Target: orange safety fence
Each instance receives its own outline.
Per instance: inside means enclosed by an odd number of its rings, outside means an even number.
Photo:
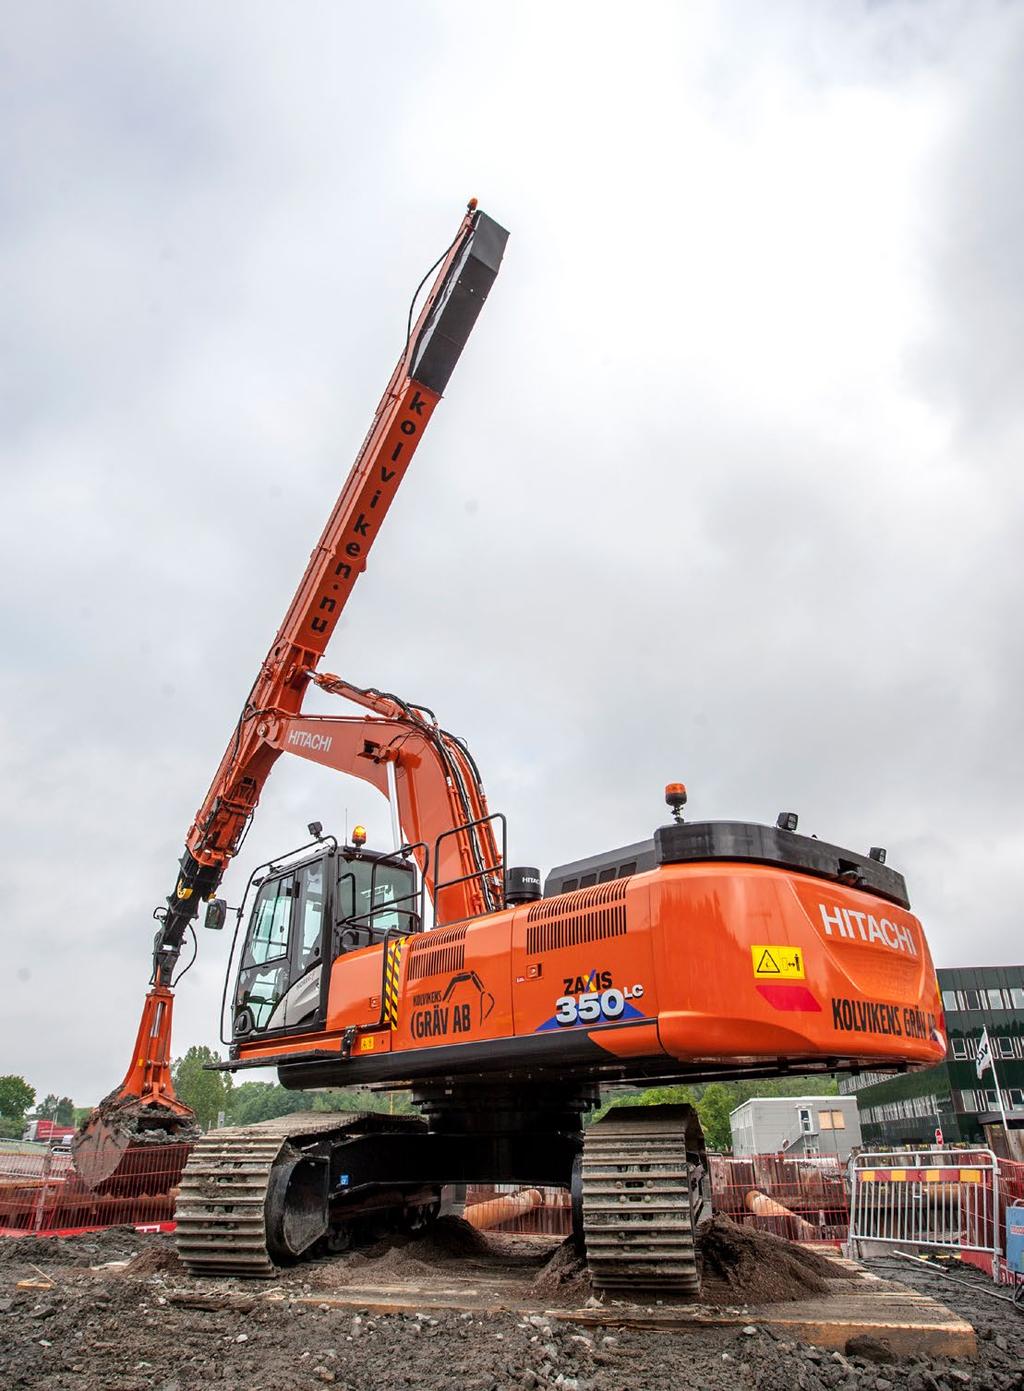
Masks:
[[[848,1238],[849,1208],[845,1166],[834,1156],[815,1157],[768,1154],[735,1158],[711,1154],[710,1161],[713,1209],[738,1224],[751,1226],[791,1240],[837,1246]]]
[[[486,1224],[488,1229],[501,1233],[530,1235],[567,1236],[571,1230],[571,1199],[567,1189],[548,1187],[535,1189],[541,1196],[541,1200],[520,1213],[508,1208],[509,1215],[503,1220]],[[490,1185],[475,1184],[467,1186],[465,1200],[466,1209],[518,1194],[521,1190],[521,1185],[509,1184]],[[500,1209],[494,1213],[500,1217]]]
[[[848,1239],[849,1209],[844,1165],[834,1157],[800,1158],[781,1155],[761,1155],[740,1159],[710,1154],[713,1209],[740,1224],[749,1225],[796,1241],[838,1245]],[[541,1203],[492,1226],[496,1232],[568,1236],[572,1226],[570,1194],[563,1188],[543,1188]],[[467,1187],[465,1202],[467,1207],[518,1193],[519,1185],[476,1185]]]
[[[30,1153],[0,1152],[0,1235],[47,1234],[120,1225],[148,1225],[172,1222],[178,1184],[191,1147],[188,1143],[152,1144],[127,1151],[112,1177],[90,1190],[75,1173],[69,1156],[42,1150]]]

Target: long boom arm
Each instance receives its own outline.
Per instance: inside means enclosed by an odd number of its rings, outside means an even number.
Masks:
[[[154,984],[169,986],[187,928],[198,912],[200,902],[214,893],[230,860],[237,851],[280,748],[266,736],[272,723],[300,713],[304,692],[324,652],[415,451],[496,276],[508,234],[472,202],[446,255],[377,409],[372,424],[244,706],[209,789],[189,831],[176,882],[154,944]]]
[[[92,1187],[116,1173],[122,1156],[143,1131],[162,1130],[168,1138],[194,1138],[194,1114],[175,1097],[170,1066],[173,977],[185,935],[203,899],[213,896],[232,857],[237,853],[271,769],[288,744],[274,738],[289,721],[300,719],[303,698],[417,447],[497,275],[508,233],[471,202],[453,241],[439,262],[435,279],[407,339],[363,443],[267,655],[255,679],[209,789],[189,831],[174,888],[160,917],[153,953],[153,970],[130,1064],[122,1083],[93,1111],[76,1136],[73,1148],[76,1171]],[[479,895],[492,907],[499,861],[488,823],[461,832],[462,860],[488,872],[455,886],[475,906]],[[464,776],[473,763],[450,736],[428,731],[425,737],[448,778],[473,784],[469,797],[452,798],[449,821],[462,825],[466,807],[484,806],[478,778]],[[366,760],[359,759],[353,769],[365,776]],[[405,820],[419,824],[410,810]]]

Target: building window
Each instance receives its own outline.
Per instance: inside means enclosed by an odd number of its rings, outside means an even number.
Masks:
[[[1024,1089],[1016,1088],[1009,1088],[1006,1094],[1009,1107],[1015,1110],[1020,1109],[1024,1109]]]
[[[949,990],[943,990],[941,993],[944,1008],[946,1012],[956,1012],[958,1009],[957,995],[955,991]]]
[[[1014,1041],[1011,1037],[1001,1036],[997,1036],[993,1041],[996,1053],[1001,1058],[1014,1058]]]
[[[993,1109],[997,1108],[999,1103],[996,1089],[987,1089],[984,1094],[989,1109]]]
[[[832,1129],[832,1113],[826,1109],[818,1112],[819,1128],[822,1131],[827,1131]]]
[[[1024,988],[1014,987],[1009,991],[1013,1008],[1024,1010]]]
[[[980,1109],[978,1103],[977,1094],[974,1090],[966,1089],[959,1092],[960,1103],[961,1109],[965,1112],[974,1112]]]
[[[963,1060],[968,1057],[966,1042],[960,1038],[951,1038],[951,1045],[952,1054],[954,1058]]]
[[[993,1010],[1001,1010],[1005,1008],[1003,997],[1003,992],[999,989],[990,989],[986,992],[989,1008]]]
[[[980,995],[978,990],[964,990],[965,1007],[969,1010],[979,1010],[981,1007],[981,1002]]]
[[[813,1133],[811,1112],[806,1108],[799,1108],[799,1118],[801,1130],[805,1134],[809,1134]]]

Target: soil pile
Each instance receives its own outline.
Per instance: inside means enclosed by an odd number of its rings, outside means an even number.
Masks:
[[[45,1265],[49,1262],[64,1266],[88,1267],[120,1260],[129,1260],[144,1248],[149,1239],[128,1225],[68,1238],[37,1238],[30,1235],[19,1238],[0,1240],[0,1265]]]
[[[510,1305],[540,1306],[527,1315],[495,1312],[439,1309],[435,1301],[401,1313],[377,1314],[310,1296],[310,1275],[349,1267],[355,1255],[304,1263],[281,1272],[270,1288],[261,1282],[196,1280],[165,1269],[172,1252],[168,1238],[128,1231],[45,1244],[29,1239],[0,1243],[0,1387],[12,1391],[253,1391],[425,1391],[678,1391],[685,1386],[720,1391],[1022,1391],[1024,1322],[993,1297],[991,1280],[960,1267],[956,1284],[927,1267],[894,1259],[878,1270],[936,1295],[978,1325],[980,1357],[957,1364],[922,1355],[878,1362],[878,1352],[854,1341],[845,1353],[804,1346],[780,1331],[748,1326],[659,1329],[603,1327],[543,1313],[547,1307],[571,1308],[572,1255],[567,1245],[552,1251],[535,1238],[487,1237],[487,1252],[464,1257],[479,1288],[510,1289]],[[448,1288],[459,1257],[419,1262],[425,1295]],[[17,1287],[25,1260],[39,1263],[53,1278],[52,1288]],[[531,1299],[529,1287],[543,1263],[557,1293]],[[138,1275],[151,1263],[154,1273],[133,1279],[125,1268],[87,1269],[128,1255]],[[408,1240],[390,1256],[409,1261],[423,1243]],[[764,1239],[756,1244],[770,1264],[780,1261],[777,1244]],[[782,1243],[783,1251],[814,1266],[818,1258]]]
[[[846,1277],[846,1272],[839,1266],[814,1252],[772,1234],[736,1224],[726,1217],[718,1215],[702,1228],[698,1236],[697,1245],[703,1268],[702,1302],[715,1305],[761,1304],[795,1300],[823,1294],[828,1290],[828,1280]]]
[[[592,1290],[590,1276],[585,1261],[577,1251],[572,1238],[567,1238],[552,1254],[530,1285],[530,1295],[536,1299],[555,1302],[567,1307],[583,1304],[591,1296]]]
[[[487,1253],[491,1247],[488,1238],[460,1217],[446,1216],[438,1219],[422,1236],[411,1238],[417,1259],[426,1261],[452,1257],[463,1258]]]
[[[151,1275],[161,1273],[175,1274],[184,1276],[187,1272],[177,1253],[173,1238],[159,1237],[133,1257],[124,1271],[125,1276],[133,1278],[147,1278]]]
[[[500,1246],[459,1217],[448,1216],[437,1219],[423,1234],[394,1235],[370,1245],[360,1247],[340,1259],[320,1261],[312,1282],[318,1285],[420,1280],[438,1268],[457,1268],[478,1259],[495,1257]]]

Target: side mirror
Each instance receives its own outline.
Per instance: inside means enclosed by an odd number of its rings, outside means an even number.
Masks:
[[[222,930],[225,924],[227,912],[227,905],[225,899],[215,898],[208,901],[205,914],[204,923],[205,928],[213,930]]]

